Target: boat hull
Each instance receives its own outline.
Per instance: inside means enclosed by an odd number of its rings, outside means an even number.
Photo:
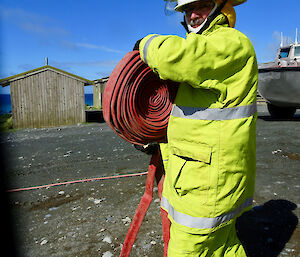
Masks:
[[[300,108],[300,67],[278,67],[273,68],[263,68],[259,69],[258,91],[261,96],[270,104],[280,107],[287,107]]]

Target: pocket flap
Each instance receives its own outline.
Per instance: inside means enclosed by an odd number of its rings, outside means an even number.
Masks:
[[[212,148],[208,145],[202,144],[196,144],[188,143],[184,142],[186,143],[181,143],[175,146],[173,144],[170,148],[172,153],[179,156],[186,157],[209,164],[211,161]]]

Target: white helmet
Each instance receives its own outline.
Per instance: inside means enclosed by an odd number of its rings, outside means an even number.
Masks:
[[[178,0],[177,3],[177,4],[174,9],[174,10],[179,12],[183,12],[183,7],[188,4],[198,1],[202,1],[200,0]],[[236,6],[241,4],[247,1],[248,0],[233,0],[233,6]]]

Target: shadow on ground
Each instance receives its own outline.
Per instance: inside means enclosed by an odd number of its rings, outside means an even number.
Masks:
[[[285,121],[300,122],[300,115],[298,114],[297,113],[294,117],[290,118],[274,118],[269,115],[258,115],[258,119],[261,119],[265,121],[271,122],[280,121]]]
[[[237,221],[236,227],[238,235],[246,251],[248,257],[277,257],[284,248],[286,243],[289,241],[298,223],[298,218],[292,211],[296,209],[298,205],[286,200],[272,200],[267,202],[263,205],[254,207],[251,211],[244,213]]]
[[[103,123],[105,122],[104,119],[102,110],[86,110],[85,112],[86,118],[86,122],[90,122]]]

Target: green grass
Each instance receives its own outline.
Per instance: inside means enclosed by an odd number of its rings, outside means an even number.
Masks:
[[[99,108],[92,106],[91,106],[87,104],[85,104],[85,110],[101,110]]]
[[[0,115],[0,132],[6,131],[12,129],[12,114],[3,114],[5,115]]]

